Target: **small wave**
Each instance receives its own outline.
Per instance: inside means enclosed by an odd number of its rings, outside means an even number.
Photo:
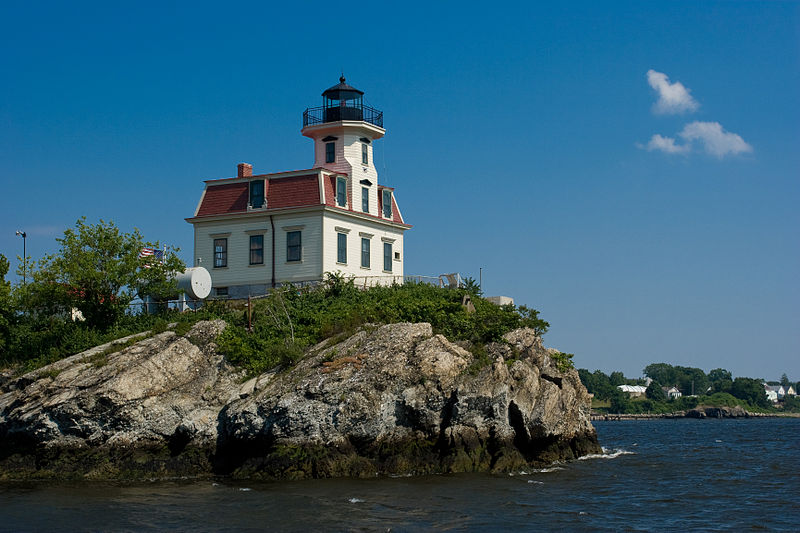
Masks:
[[[715,439],[715,442],[719,443],[723,442],[723,441],[719,439]]]
[[[245,492],[248,491],[252,491],[252,489],[250,488],[245,487],[241,487],[240,489],[239,487],[239,491]]]
[[[353,497],[355,498],[349,498],[348,502],[351,503],[355,504],[356,503],[363,503],[365,500]]]
[[[579,460],[602,459],[613,459],[618,457],[622,455],[632,455],[636,453],[621,449],[611,450],[603,448],[603,454],[590,454],[580,457]]]
[[[557,471],[562,470],[564,470],[564,468],[559,466],[551,466],[553,467],[548,467],[539,469],[535,469],[530,473],[548,473]]]
[[[541,485],[545,483],[543,481],[533,480],[527,480],[527,483],[532,484],[534,484]]]

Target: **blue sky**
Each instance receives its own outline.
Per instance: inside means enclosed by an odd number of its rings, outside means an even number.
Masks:
[[[617,2],[501,3],[488,10],[486,3],[329,4],[150,4],[5,2],[0,9],[0,180],[0,254],[21,256],[22,244],[14,230],[28,231],[28,254],[37,257],[56,250],[55,238],[80,217],[107,220],[183,248],[183,259],[191,259],[192,229],[183,219],[192,215],[206,179],[233,176],[238,162],[250,162],[258,173],[311,167],[312,143],[299,134],[303,109],[321,104],[320,91],[336,83],[340,72],[385,114],[386,137],[375,146],[381,182],[394,186],[405,219],[416,226],[406,234],[406,273],[430,275],[454,271],[477,278],[482,266],[485,291],[537,308],[552,325],[545,344],[576,354],[577,366],[638,376],[651,361],[730,370],[736,375],[800,378],[800,2]]]

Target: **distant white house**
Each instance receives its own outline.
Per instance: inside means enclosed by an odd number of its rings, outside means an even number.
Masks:
[[[787,389],[780,385],[775,385],[775,386],[764,383],[765,391],[768,399],[774,403],[776,403],[779,401],[783,401],[787,395],[793,396],[797,395],[792,387],[788,387]]]
[[[639,385],[620,385],[616,387],[626,393],[632,398],[635,397],[640,397],[645,395],[647,387]]]
[[[678,398],[682,396],[682,394],[680,390],[673,386],[674,387],[662,387],[662,389],[667,397],[668,399],[672,399],[673,400]]]

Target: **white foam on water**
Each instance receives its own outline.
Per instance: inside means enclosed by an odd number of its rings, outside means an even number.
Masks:
[[[363,503],[365,500],[353,497],[355,498],[349,498],[348,502],[351,503],[355,504],[356,503]]]
[[[562,470],[564,470],[564,468],[559,466],[552,466],[554,467],[549,467],[538,469],[533,470],[532,473],[548,473],[557,471]]]
[[[541,485],[545,483],[543,481],[533,480],[529,480],[526,482],[530,484],[534,484]]]
[[[244,491],[242,492],[248,491],[252,491],[252,489],[250,488],[242,487],[238,489],[240,490],[238,491]]]
[[[723,441],[719,439],[715,439],[715,442],[719,443],[723,442]]]
[[[580,457],[579,460],[602,459],[613,459],[618,457],[622,455],[632,455],[636,453],[621,449],[610,450],[604,447],[602,447],[603,453],[599,454],[590,454]]]

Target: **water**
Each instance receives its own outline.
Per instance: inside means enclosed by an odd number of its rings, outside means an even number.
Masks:
[[[599,531],[704,530],[737,530],[798,531],[800,521],[800,419],[761,419],[757,420],[668,420],[595,423],[605,454],[541,470],[511,475],[451,475],[353,480],[317,480],[298,482],[250,483],[195,481],[124,484],[100,483],[64,484],[0,483],[0,531],[264,531],[430,531],[509,531],[590,530]]]

